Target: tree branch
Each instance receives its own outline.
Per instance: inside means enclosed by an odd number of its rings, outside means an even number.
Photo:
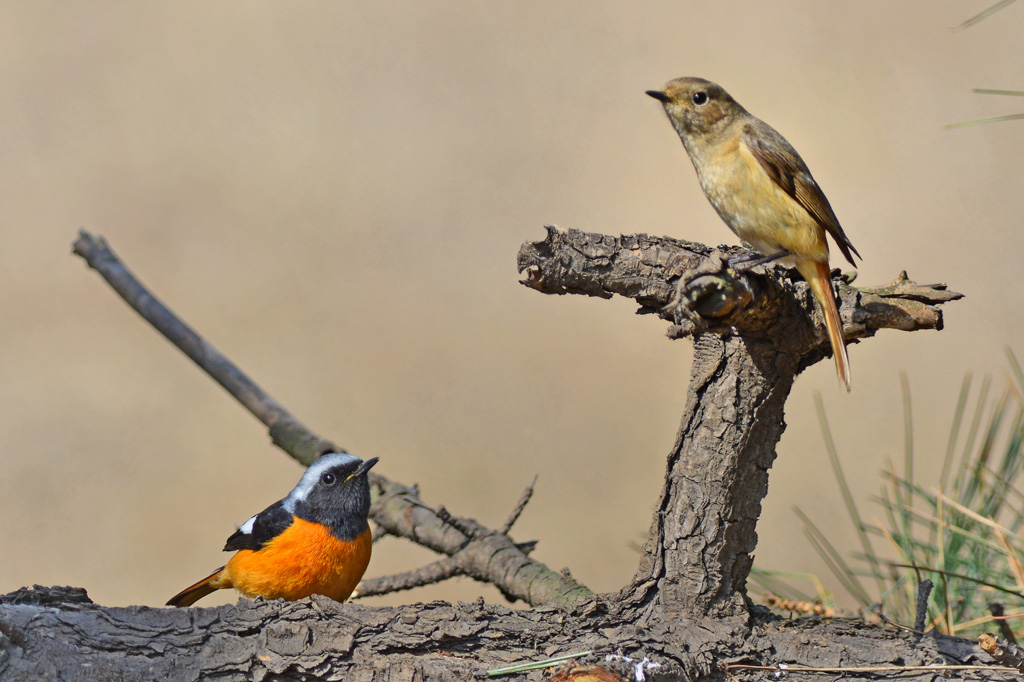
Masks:
[[[452,557],[446,557],[416,569],[397,574],[362,580],[350,597],[353,599],[388,594],[442,582],[456,576],[461,575],[461,570],[456,560]]]
[[[538,477],[535,475],[523,493],[499,531],[506,534],[512,530],[512,528],[525,508],[534,493],[534,487]]]
[[[342,604],[318,595],[295,602],[240,599],[237,604],[213,608],[168,609],[96,606],[79,588],[37,588],[0,596],[0,678],[16,680],[157,680],[183,682],[199,679],[255,680],[438,680],[443,682],[484,678],[487,670],[585,650],[596,651],[594,661],[614,652],[659,663],[662,668],[648,675],[649,680],[721,680],[719,665],[742,664],[851,668],[865,665],[903,667],[933,665],[926,670],[910,670],[898,679],[916,682],[964,678],[951,671],[944,678],[942,665],[977,661],[983,656],[977,646],[965,640],[934,634],[919,640],[914,634],[841,619],[761,619],[754,628],[731,627],[715,621],[674,621],[648,626],[621,619],[619,614],[594,605],[572,612],[517,611],[481,602],[436,602],[399,607],[373,607],[351,602]],[[878,680],[877,675],[851,672],[843,680]],[[764,680],[764,673],[735,673],[743,679]]]
[[[380,577],[362,581],[353,594],[353,598],[380,595],[441,582],[453,577],[466,574],[463,567],[464,562],[459,554],[472,546],[471,542],[453,555],[416,569],[389,576]],[[465,520],[452,516],[445,508],[441,507],[434,512],[445,522],[449,524],[469,539],[476,540],[493,533],[471,520]],[[534,476],[530,484],[517,502],[510,515],[497,534],[506,537],[531,497],[538,476]],[[516,544],[517,548],[524,554],[529,554],[537,543],[534,542]]]
[[[801,326],[814,321],[810,333],[815,345],[828,345],[820,314],[805,283],[795,271],[776,266],[762,266],[740,273],[729,268],[725,260],[743,251],[737,247],[714,250],[693,242],[641,234],[616,237],[570,229],[566,231],[549,224],[545,240],[523,244],[517,257],[523,285],[546,294],[578,294],[606,298],[616,295],[635,300],[640,305],[639,314],[654,314],[677,325],[681,319],[680,303],[703,319],[704,329],[694,327],[691,319],[684,323],[688,333],[673,328],[669,334],[676,338],[705,330],[727,335],[735,333],[790,344],[789,317],[802,318]],[[964,297],[942,283],[921,285],[911,281],[903,270],[890,285],[854,289],[843,277],[838,281],[840,310],[847,340],[870,337],[882,328],[905,330],[942,329],[942,311],[936,306]],[[680,281],[686,284],[684,291],[679,290]],[[782,314],[787,324],[779,322]]]
[[[546,294],[574,293],[605,298],[617,295],[636,300],[642,313],[655,314],[673,323],[670,337],[694,336],[695,353],[686,405],[642,559],[632,584],[620,593],[620,604],[645,622],[682,613],[697,616],[741,617],[746,613],[745,584],[757,538],[756,527],[778,441],[784,428],[783,408],[797,373],[831,353],[821,314],[805,282],[793,273],[775,265],[738,272],[729,267],[728,258],[736,249],[715,250],[690,242],[640,234],[616,237],[548,227],[545,240],[523,244],[518,261],[524,285]],[[859,290],[839,281],[840,310],[847,339],[867,338],[883,327],[910,330],[942,328],[942,315],[937,305],[962,297],[941,284],[926,286],[914,284],[902,273],[890,286]]]
[[[225,389],[262,423],[268,427],[273,443],[305,466],[309,466],[316,458],[328,452],[346,452],[338,446],[315,435],[211,344],[204,339],[144,287],[112,250],[102,236],[96,237],[82,229],[73,245],[73,253],[83,258],[90,267],[98,272],[108,283],[134,310],[191,359],[205,372]]]
[[[494,584],[511,600],[521,599],[532,605],[549,604],[565,607],[592,596],[588,589],[525,555],[508,535],[478,526],[479,537],[471,539],[441,518],[419,500],[418,491],[390,480],[372,470],[369,475],[373,497],[371,518],[391,534],[405,538],[456,559],[461,571],[472,578]],[[345,452],[340,447],[312,432],[208,342],[187,325],[145,288],[114,253],[105,240],[82,230],[73,247],[73,252],[81,257],[107,281],[124,300],[222,386],[268,428],[274,444],[306,466],[325,452]]]

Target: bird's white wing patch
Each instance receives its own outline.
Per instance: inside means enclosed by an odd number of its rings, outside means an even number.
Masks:
[[[239,528],[239,532],[250,535],[252,534],[253,528],[254,523],[257,517],[254,515],[243,524]]]

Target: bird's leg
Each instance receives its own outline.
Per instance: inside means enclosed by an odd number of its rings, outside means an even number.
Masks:
[[[760,265],[767,264],[781,259],[793,255],[788,249],[783,249],[769,255],[763,255],[755,250],[751,250],[746,254],[732,257],[728,261],[729,265],[738,272],[744,272]]]

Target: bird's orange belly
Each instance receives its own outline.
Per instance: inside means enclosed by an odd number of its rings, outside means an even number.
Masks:
[[[342,602],[349,597],[364,573],[370,558],[372,543],[369,528],[354,540],[345,541],[333,536],[325,526],[296,518],[289,527],[260,550],[241,550],[232,557],[224,571],[232,586],[250,598],[260,596],[270,599],[298,600],[314,594],[321,594]]]

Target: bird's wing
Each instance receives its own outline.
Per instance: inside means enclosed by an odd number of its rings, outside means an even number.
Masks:
[[[284,508],[283,501],[278,501],[250,519],[245,523],[226,540],[224,551],[233,551],[245,549],[254,550],[260,549],[292,524],[294,516]]]
[[[815,181],[806,165],[792,146],[776,131],[761,120],[743,125],[741,140],[776,184],[795,200],[832,236],[840,250],[849,262],[854,265],[853,254],[861,257],[844,232],[827,199]]]

